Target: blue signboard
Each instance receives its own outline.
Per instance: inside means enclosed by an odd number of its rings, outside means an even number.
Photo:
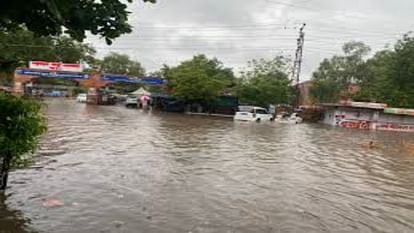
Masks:
[[[150,77],[136,78],[132,78],[128,76],[116,75],[104,74],[101,79],[101,80],[105,81],[116,82],[120,82],[136,84],[142,84],[157,85],[161,85],[166,84],[166,80],[156,77]]]
[[[27,75],[39,77],[52,78],[61,78],[75,80],[87,80],[89,77],[89,75],[84,73],[69,72],[53,71],[44,71],[28,69],[17,69],[15,74],[23,75]]]
[[[70,72],[54,71],[37,70],[31,69],[17,69],[15,74],[24,75],[28,75],[37,77],[52,78],[61,78],[75,80],[85,80],[89,79],[89,75],[85,73]],[[167,81],[157,77],[153,77],[133,78],[128,76],[120,75],[104,74],[101,78],[102,81],[107,81],[116,83],[117,82],[121,82],[135,84],[160,85],[164,85]]]

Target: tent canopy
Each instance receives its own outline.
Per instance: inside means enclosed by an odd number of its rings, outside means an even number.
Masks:
[[[140,88],[135,91],[129,94],[132,94],[130,95],[145,96],[143,95],[150,96],[151,94],[151,93],[143,88],[142,86],[141,88]]]

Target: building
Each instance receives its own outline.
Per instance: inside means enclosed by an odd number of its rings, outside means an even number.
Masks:
[[[311,90],[313,85],[312,81],[309,80],[309,81],[302,82],[298,84],[297,85],[296,87],[299,93],[298,100],[298,106],[313,106],[314,104],[311,97]]]
[[[339,127],[369,130],[399,131],[400,132],[414,132],[414,109],[408,109],[388,108],[387,104],[377,103],[354,102],[348,101],[343,101],[337,104],[321,104],[325,111],[324,112],[323,123]]]

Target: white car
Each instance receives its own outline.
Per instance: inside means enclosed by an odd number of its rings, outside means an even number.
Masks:
[[[77,97],[76,99],[78,101],[76,102],[85,103],[87,102],[87,94],[85,93],[80,93]]]
[[[138,98],[137,96],[129,95],[131,96],[127,96],[125,103],[125,106],[128,108],[137,108],[138,106]]]
[[[268,112],[265,108],[257,107],[251,107],[250,110],[245,108],[241,111],[236,112],[235,117],[234,115],[234,120],[243,121],[258,121],[256,122],[263,121],[269,121],[273,120],[273,115]]]
[[[287,123],[294,124],[298,124],[303,122],[303,120],[299,115],[298,113],[293,113],[290,115],[286,113],[282,113],[282,114],[277,115],[275,121],[281,123]]]

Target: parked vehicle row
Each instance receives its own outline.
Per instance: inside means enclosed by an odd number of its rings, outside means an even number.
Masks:
[[[302,123],[303,119],[299,115],[299,114],[295,112],[291,114],[284,112],[277,115],[272,114],[266,109],[261,107],[253,106],[239,106],[239,111],[236,112],[233,118],[234,120],[239,121],[261,122],[262,121],[275,121],[281,123],[288,123],[295,124]],[[125,100],[125,106],[128,108],[138,108],[140,99],[135,95],[128,95]],[[87,94],[81,93],[76,98],[77,102],[83,103],[87,102]]]
[[[240,105],[238,113],[237,111],[234,117],[234,120],[241,121],[253,121],[257,122],[266,121],[275,121],[281,123],[286,123],[297,124],[302,123],[303,119],[299,116],[299,114],[295,112],[291,114],[287,113],[282,113],[275,116],[274,114],[269,113],[267,109],[259,107],[253,106],[241,106]]]

